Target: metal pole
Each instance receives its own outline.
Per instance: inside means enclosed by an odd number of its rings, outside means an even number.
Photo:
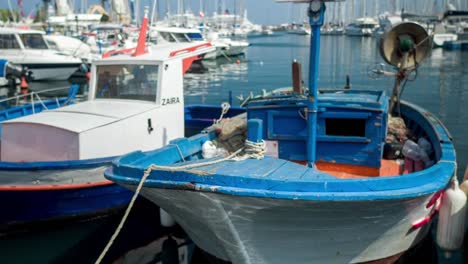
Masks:
[[[325,7],[324,3],[320,1],[321,5],[320,10],[313,10],[312,2],[311,2],[308,13],[309,17],[309,22],[312,28],[312,32],[310,42],[309,78],[309,91],[307,103],[307,130],[308,134],[307,141],[307,159],[309,167],[313,167],[316,159],[317,124],[318,96],[318,79],[320,44],[320,28],[323,24]]]

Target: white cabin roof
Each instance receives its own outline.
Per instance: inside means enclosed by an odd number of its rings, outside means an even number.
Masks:
[[[45,111],[34,115],[31,115],[5,122],[4,124],[24,123],[35,124],[50,126],[77,133],[79,133],[130,117],[150,110],[159,106],[154,103],[148,102],[111,99],[113,100],[100,99],[89,101],[49,111]]]

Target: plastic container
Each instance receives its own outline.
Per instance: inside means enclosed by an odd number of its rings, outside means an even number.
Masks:
[[[429,157],[425,150],[418,145],[418,144],[411,140],[407,140],[403,146],[402,151],[403,155],[406,157],[411,159],[415,161],[423,161],[426,167],[430,166],[434,163],[429,159]]]
[[[466,204],[467,198],[464,192],[460,190],[457,179],[455,177],[452,182],[452,186],[446,190],[444,194],[443,194],[441,206],[439,213],[439,218],[437,228],[437,243],[444,251],[451,251],[460,248],[463,242],[466,210]]]
[[[427,155],[431,155],[432,153],[433,152],[431,143],[426,139],[423,137],[422,137],[418,139],[418,144],[422,150],[423,149],[426,153]]]
[[[411,140],[407,140],[403,146],[402,151],[403,155],[408,158],[413,159],[411,160],[417,161],[421,160],[423,158],[421,153],[421,149],[419,145],[413,141]]]
[[[202,146],[202,155],[204,159],[207,159],[212,158],[217,156],[217,149],[213,142],[211,141],[206,141]]]

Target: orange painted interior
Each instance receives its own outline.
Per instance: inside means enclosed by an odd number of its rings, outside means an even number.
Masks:
[[[330,174],[338,178],[345,179],[359,178],[380,177],[390,176],[401,175],[403,170],[403,166],[399,164],[394,160],[389,160],[381,159],[381,168],[376,168],[363,166],[344,164],[340,164],[320,161],[315,163],[319,170]],[[307,162],[303,161],[293,161],[303,165],[307,165]]]

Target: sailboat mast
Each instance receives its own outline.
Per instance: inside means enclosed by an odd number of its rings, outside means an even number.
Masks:
[[[157,0],[153,0],[153,5],[151,15],[150,25],[153,25],[154,23],[155,14],[156,10]]]
[[[166,0],[166,16],[169,17],[170,13],[170,0]]]

